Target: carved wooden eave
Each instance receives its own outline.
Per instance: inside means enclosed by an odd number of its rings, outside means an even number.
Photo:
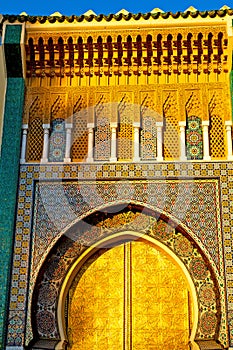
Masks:
[[[233,10],[225,7],[219,10],[207,11],[199,11],[191,7],[184,12],[173,13],[169,12],[154,12],[133,14],[123,10],[116,14],[102,15],[97,15],[91,10],[80,16],[65,16],[59,13],[55,13],[50,16],[30,16],[23,14],[17,16],[3,15],[3,23],[25,23],[25,39],[27,71],[27,77],[53,77],[76,76],[80,77],[87,76],[117,76],[122,74],[127,76],[154,75],[188,75],[192,73],[197,75],[214,73],[215,74],[229,73],[231,69],[232,27]]]

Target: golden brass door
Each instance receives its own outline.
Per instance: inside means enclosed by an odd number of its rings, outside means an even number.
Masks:
[[[73,282],[68,295],[68,330],[69,350],[176,350],[189,350],[188,344],[191,322],[191,309],[188,286],[181,270],[168,255],[150,244],[140,241],[134,241],[117,246],[99,254],[85,263]]]

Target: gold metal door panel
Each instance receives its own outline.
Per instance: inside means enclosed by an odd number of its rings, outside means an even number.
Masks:
[[[124,246],[122,245],[109,250],[90,263],[87,269],[81,269],[74,281],[69,293],[68,316],[68,327],[69,349],[76,350],[110,350],[119,350],[123,348],[122,327],[123,293],[124,271],[123,259],[117,259],[123,255]]]
[[[132,350],[153,349],[174,349],[178,346],[179,349],[188,349],[189,326],[188,317],[188,293],[187,284],[181,272],[170,258],[160,251],[149,245],[142,242],[132,242],[132,311],[132,329],[134,330],[132,336]],[[143,262],[141,256],[147,257]],[[184,333],[184,337],[180,336]]]
[[[69,350],[172,350],[188,350],[189,330],[191,320],[188,290],[188,286],[181,270],[171,259],[168,255],[149,244],[139,241],[133,241],[110,249],[91,261],[79,271],[70,289],[68,304],[68,328]]]

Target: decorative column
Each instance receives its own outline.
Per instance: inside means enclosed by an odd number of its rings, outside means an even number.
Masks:
[[[204,160],[208,161],[212,159],[211,158],[209,154],[209,122],[207,119],[206,121],[202,121],[203,135],[203,160]]]
[[[26,162],[26,152],[27,140],[28,124],[23,124],[22,127],[22,132],[23,130],[22,137],[21,151],[20,164],[22,164]]]
[[[232,149],[232,121],[225,121],[226,134],[227,140],[227,159],[229,160],[233,160]]]
[[[71,138],[72,134],[71,136],[73,126],[72,123],[67,123],[65,124],[66,134],[66,140],[65,155],[64,162],[71,162],[70,152],[71,146]]]
[[[185,161],[187,160],[186,151],[186,142],[185,131],[186,123],[185,121],[181,121],[179,122],[180,134],[180,161]]]
[[[116,137],[117,127],[117,123],[111,123],[110,128],[111,126],[111,149],[110,162],[116,162],[117,160],[117,142]]]
[[[48,158],[49,144],[49,134],[50,124],[43,124],[44,134],[43,151],[41,162],[44,163],[48,162]]]
[[[157,161],[163,161],[163,133],[162,135],[163,122],[156,122],[157,132]]]
[[[86,162],[93,162],[94,158],[93,157],[94,141],[94,125],[93,123],[89,123],[87,124],[88,132],[88,156],[86,160]]]
[[[136,162],[140,161],[140,146],[139,148],[140,143],[139,134],[140,124],[139,122],[135,122],[133,123],[134,133],[134,152],[133,161]]]

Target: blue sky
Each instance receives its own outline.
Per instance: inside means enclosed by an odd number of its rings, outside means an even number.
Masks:
[[[104,14],[115,13],[124,8],[130,12],[134,13],[143,12],[148,12],[157,7],[165,11],[171,11],[173,12],[186,10],[191,5],[200,10],[220,9],[223,5],[227,5],[233,9],[233,0],[214,0],[210,1],[204,0],[159,0],[116,0],[118,1],[110,0],[105,1],[89,0],[36,0],[38,1],[30,0],[0,0],[0,13],[5,14],[19,14],[24,11],[31,15],[49,15],[57,11],[65,15],[70,15],[72,14],[79,15],[84,13],[91,8],[97,14],[103,13]]]

